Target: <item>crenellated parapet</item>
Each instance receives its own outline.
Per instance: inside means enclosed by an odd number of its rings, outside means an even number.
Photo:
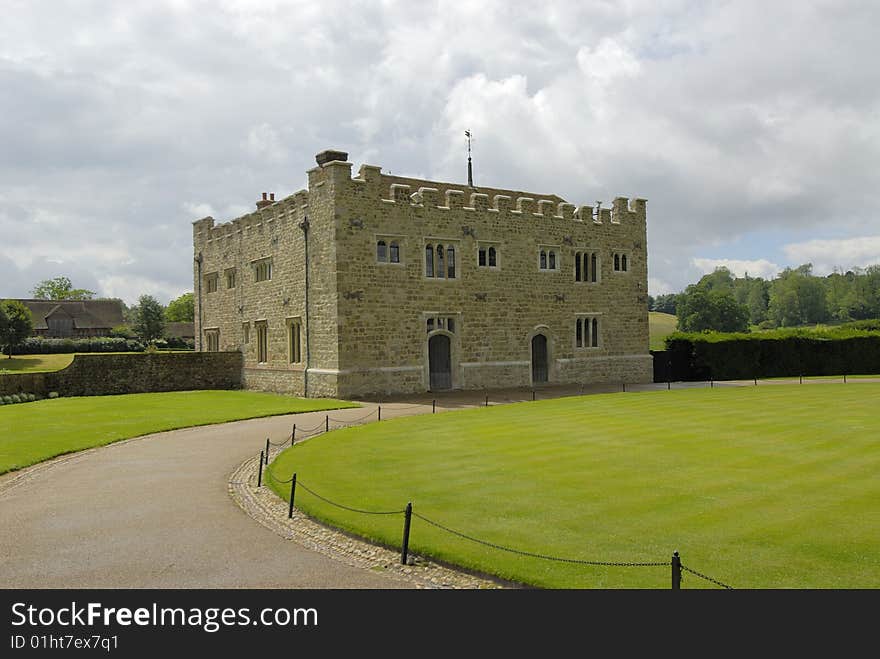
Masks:
[[[467,192],[461,189],[420,186],[413,192],[413,185],[395,182],[390,184],[381,198],[382,203],[415,208],[430,208],[444,211],[459,210],[478,213],[495,213],[523,217],[569,220],[579,222],[590,222],[596,224],[616,224],[644,221],[646,200],[641,198],[629,199],[625,197],[616,197],[609,208],[595,207],[587,205],[579,206],[563,201],[539,197],[496,194],[492,196],[483,192]],[[362,167],[362,176],[373,184],[377,183],[378,168],[372,167],[365,171]]]
[[[226,222],[218,223],[214,218],[209,216],[193,222],[193,233],[195,245],[207,245],[235,238],[241,238],[264,229],[275,230],[295,221],[299,221],[307,214],[309,203],[309,194],[307,190],[300,190],[278,201],[273,200],[267,204],[260,204],[256,210]]]

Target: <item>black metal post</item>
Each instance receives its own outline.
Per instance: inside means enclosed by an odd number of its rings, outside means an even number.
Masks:
[[[329,415],[325,415],[325,432],[328,432],[329,430]]]
[[[488,407],[489,403],[489,397],[487,394],[485,397],[485,406]]]
[[[291,435],[291,445],[292,447],[295,441],[296,425],[294,422]]]
[[[757,378],[755,375],[754,380],[754,385],[757,386]]]
[[[536,399],[536,394],[535,390],[532,390],[532,401],[534,402]]]
[[[677,549],[673,554],[671,563],[672,569],[672,590],[680,590],[682,573],[681,560]]]
[[[799,378],[799,384],[803,384],[803,374],[801,374]]]
[[[257,487],[261,487],[262,481],[262,472],[263,468],[264,454],[262,450],[261,451],[259,464],[258,475],[258,480]]]
[[[843,375],[843,382],[844,384],[847,383],[846,374],[845,372]]]
[[[432,414],[436,413],[436,399],[433,399],[432,402]]]
[[[379,405],[378,408],[378,420],[381,421],[381,405]]]
[[[622,392],[626,393],[626,384],[624,381],[622,384]]]
[[[265,456],[265,464],[268,465],[269,461],[270,441],[271,440],[267,437],[266,441]]]
[[[401,564],[405,565],[407,564],[409,540],[412,512],[412,503],[408,502],[405,511],[403,538],[401,556]]]
[[[710,378],[710,388],[714,388],[714,380]]]
[[[667,381],[667,389],[670,390],[671,390],[671,381]]]
[[[292,514],[294,509],[294,501],[297,477],[296,473],[293,473],[291,483],[290,495],[289,500],[289,504],[288,519],[292,518]]]

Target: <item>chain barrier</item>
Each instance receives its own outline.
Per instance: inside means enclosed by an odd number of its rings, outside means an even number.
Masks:
[[[377,413],[377,410],[373,410],[362,416],[351,419],[335,419],[332,417],[328,417],[330,422],[337,423],[349,423],[361,421]]]
[[[289,484],[294,479],[292,475],[289,479],[283,480],[277,478],[272,470],[271,465],[266,465],[264,470],[268,476],[278,484]]]
[[[526,551],[508,547],[473,537],[445,526],[414,511],[412,515],[433,526],[464,539],[499,550],[529,557],[558,562],[587,565],[600,566],[633,567],[667,567],[671,564],[667,561],[661,562],[617,562],[595,561],[558,557]]]
[[[404,403],[381,403],[381,406],[388,409],[407,409],[415,407],[420,407],[431,406],[434,401],[432,400],[424,402]]]
[[[717,585],[725,589],[732,590],[735,588],[708,576],[698,572],[684,565],[681,565],[681,569],[685,571],[701,578],[707,581]]]
[[[303,428],[297,427],[297,434],[304,433],[310,433],[324,428],[326,423],[322,422],[321,424],[312,428]]]
[[[380,511],[374,511],[359,509],[340,504],[335,502],[320,495],[306,486],[299,480],[297,482],[297,486],[302,488],[317,498],[333,506],[349,511],[362,514],[381,515],[386,515],[403,514],[406,510]]]
[[[270,446],[279,447],[283,446],[289,443],[290,439],[286,439],[282,441],[277,443],[267,439],[267,440],[270,445]]]

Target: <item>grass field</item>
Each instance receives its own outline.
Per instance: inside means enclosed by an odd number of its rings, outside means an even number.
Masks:
[[[650,350],[663,350],[665,337],[674,332],[677,326],[677,318],[675,315],[658,312],[649,312],[649,322]]]
[[[59,455],[106,444],[123,439],[179,428],[291,413],[357,406],[351,403],[329,399],[302,399],[266,393],[242,391],[197,391],[122,395],[114,396],[62,398],[23,404],[0,406],[0,474],[27,466]]]
[[[412,500],[414,511],[457,531],[517,549],[568,558],[616,562],[667,562],[673,550],[680,550],[684,565],[738,588],[880,588],[880,416],[876,411],[880,383],[686,390],[600,395],[533,402],[398,419],[328,433],[283,452],[270,466],[280,480],[297,471],[299,482],[336,502],[369,510],[401,510]],[[518,556],[463,540],[414,517],[410,545],[414,552],[542,587],[669,588],[670,567],[593,567]],[[403,515],[364,515],[333,508],[299,487],[295,504],[311,515],[357,534],[399,546]],[[686,572],[683,588],[715,587]],[[272,486],[285,497],[289,486]]]
[[[18,355],[11,358],[4,355],[0,357],[0,374],[7,372],[19,373],[26,372],[47,372],[60,370],[67,367],[73,360],[74,354],[38,354],[34,355]]]
[[[60,370],[69,366],[76,354],[145,354],[143,353],[112,353],[74,353],[52,354],[17,355],[10,358],[6,356],[0,356],[0,374],[9,373],[42,372],[51,372]],[[186,350],[163,350],[162,353],[186,352],[193,352]]]

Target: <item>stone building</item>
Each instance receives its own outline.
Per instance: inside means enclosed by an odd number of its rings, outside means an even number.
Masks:
[[[122,305],[118,300],[57,300],[24,299],[20,300],[31,312],[33,323],[33,336],[49,338],[79,338],[109,336],[112,329],[124,324]]]
[[[653,361],[648,351],[646,200],[616,198],[610,208],[571,205],[558,196],[427,181],[384,174],[378,166],[363,165],[354,178],[345,152],[325,151],[316,156],[318,166],[308,171],[308,188],[278,200],[264,193],[254,212],[218,225],[210,216],[193,223],[197,350],[241,350],[244,355],[243,386],[309,396],[359,397],[371,394],[539,385],[546,383],[651,382]]]

